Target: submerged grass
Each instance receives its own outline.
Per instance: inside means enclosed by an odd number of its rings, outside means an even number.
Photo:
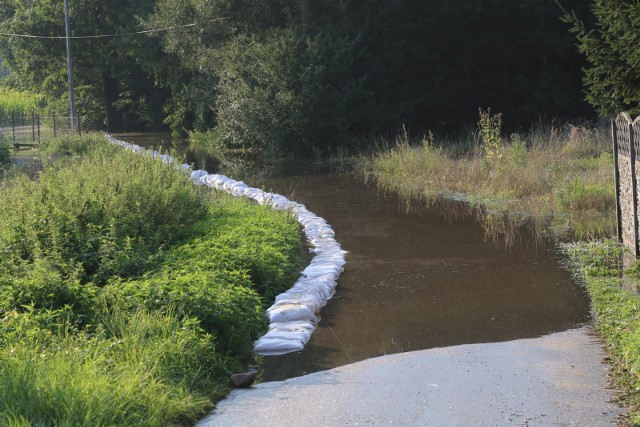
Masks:
[[[466,200],[478,210],[489,233],[506,226],[502,223],[505,217],[516,226],[533,220],[543,224],[537,228],[549,230],[557,237],[588,237],[611,236],[615,229],[615,185],[609,131],[603,127],[567,126],[560,129],[554,128],[536,130],[524,136],[515,134],[497,144],[494,140],[489,157],[483,145],[471,143],[463,151],[458,144],[455,152],[428,136],[413,140],[404,132],[396,138],[395,145],[389,150],[382,150],[372,157],[362,157],[358,163],[358,169],[365,180],[374,182],[384,190],[396,192],[409,199],[419,199],[429,203],[443,196]]]
[[[290,215],[194,186],[186,173],[148,157],[138,156],[91,137],[85,140],[52,141],[46,150],[44,167],[36,182],[20,175],[4,181],[0,193],[0,425],[84,426],[131,425],[156,426],[191,425],[213,407],[214,402],[228,391],[228,375],[256,362],[251,345],[266,325],[265,304],[294,281],[300,269],[300,227]]]

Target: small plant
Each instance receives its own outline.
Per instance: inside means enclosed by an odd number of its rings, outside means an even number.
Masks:
[[[0,166],[4,165],[8,163],[12,160],[13,156],[13,151],[9,139],[3,136],[0,131]]]
[[[491,111],[490,108],[485,111],[479,109],[480,118],[478,122],[478,126],[487,159],[492,162],[500,159],[501,137],[501,133],[502,117],[501,113],[491,115]]]

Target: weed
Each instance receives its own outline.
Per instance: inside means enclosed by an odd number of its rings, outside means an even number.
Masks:
[[[479,133],[483,143],[485,154],[489,162],[492,163],[500,160],[500,150],[502,143],[501,133],[502,121],[502,117],[501,113],[491,115],[491,111],[490,108],[485,111],[479,109],[480,118],[478,124]]]

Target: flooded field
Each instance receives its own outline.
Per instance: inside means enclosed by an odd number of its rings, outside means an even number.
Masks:
[[[375,188],[363,184],[347,173],[329,172],[322,168],[298,164],[283,170],[262,166],[259,173],[249,178],[246,171],[221,167],[202,154],[186,151],[187,159],[197,167],[224,174],[254,186],[279,193],[305,204],[307,208],[326,219],[336,230],[336,239],[348,253],[347,262],[335,296],[321,312],[322,320],[308,345],[299,353],[265,358],[263,380],[284,379],[339,366],[381,355],[461,344],[507,341],[519,338],[529,338],[566,330],[583,324],[589,320],[589,302],[584,293],[560,265],[552,250],[524,234],[509,247],[486,239],[482,227],[474,221],[446,219],[438,209],[407,213],[405,206],[397,197],[379,194]],[[131,142],[143,144],[132,137]]]

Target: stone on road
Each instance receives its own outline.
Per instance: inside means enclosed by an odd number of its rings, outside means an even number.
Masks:
[[[591,426],[612,425],[623,410],[612,402],[614,395],[608,387],[608,365],[601,363],[604,356],[601,343],[587,327],[531,339],[525,339],[500,343],[461,345],[385,356],[285,381],[264,383],[247,390],[234,390],[227,399],[219,403],[215,411],[199,423],[198,427],[245,426],[351,426],[371,424],[401,426]]]

